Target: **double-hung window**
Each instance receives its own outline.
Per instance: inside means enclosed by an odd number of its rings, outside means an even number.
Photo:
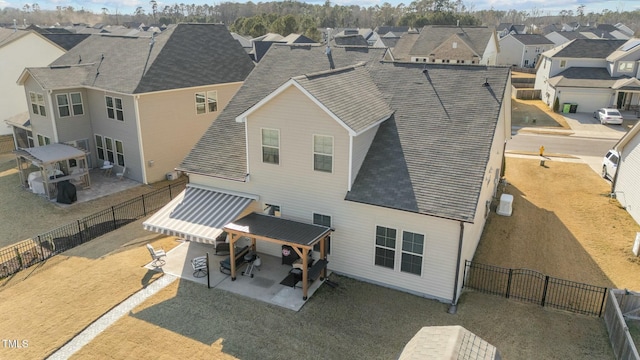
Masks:
[[[333,166],[333,137],[329,136],[319,135],[313,135],[313,142],[314,170],[318,171],[327,172],[331,173]]]
[[[56,96],[58,107],[59,116],[62,117],[67,117],[71,115],[69,101],[68,95],[66,94],[57,94]]]
[[[30,92],[30,99],[32,110],[34,114],[38,114],[42,116],[46,116],[45,105],[44,97],[43,94],[39,93]]]
[[[313,213],[313,224],[318,225],[325,226],[331,228],[331,217],[332,216],[315,213]],[[325,245],[325,250],[327,254],[330,254],[330,247],[331,241],[330,236],[326,238]],[[320,251],[320,243],[318,243],[314,245],[314,251]]]
[[[81,94],[79,93],[61,94],[57,94],[56,98],[58,106],[59,116],[62,117],[82,115],[83,113],[83,107]]]
[[[262,159],[264,163],[279,164],[279,130],[275,129],[268,129],[265,128],[261,129],[262,151]]]
[[[412,273],[417,275],[421,275],[423,254],[424,250],[424,235],[405,231],[403,231],[401,265],[400,271],[405,272]]]
[[[375,265],[394,269],[395,263],[396,233],[396,229],[380,226],[376,226],[375,255]]]
[[[41,146],[49,145],[50,143],[50,138],[39,134],[37,136],[38,141],[38,145]]]
[[[209,91],[205,92],[199,92],[195,93],[196,110],[196,114],[202,114],[214,112],[218,111],[217,100],[217,91]]]
[[[124,121],[124,117],[122,100],[123,99],[109,96],[105,97],[106,102],[106,106],[108,118],[115,119],[120,121]]]

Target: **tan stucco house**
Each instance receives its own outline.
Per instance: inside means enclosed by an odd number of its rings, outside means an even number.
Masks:
[[[254,66],[247,54],[222,24],[178,24],[151,38],[105,35],[92,35],[46,67],[29,67],[24,70],[17,83],[25,87],[24,93],[29,104],[30,120],[27,124],[14,124],[16,141],[19,147],[39,146],[51,143],[68,143],[86,150],[90,167],[101,167],[106,160],[114,165],[113,173],[125,171],[125,177],[144,183],[149,183],[164,179],[167,173],[173,171],[230,100]]]
[[[281,247],[251,232],[259,218],[285,219],[288,225],[275,226],[282,237],[306,237],[307,233],[291,223],[322,226],[333,230],[324,247],[316,248],[315,260],[327,260],[331,271],[355,278],[454,304],[460,295],[465,260],[472,260],[500,177],[505,143],[510,136],[510,72],[508,68],[494,67],[384,62],[385,49],[274,45],[228,105],[178,168],[189,175],[190,182],[183,200],[170,205],[144,224],[147,229],[175,235],[188,239],[212,243],[223,230],[243,229],[245,236],[258,239],[258,252],[281,256]],[[189,214],[189,209],[205,209],[206,213]],[[180,207],[181,216],[171,209]]]

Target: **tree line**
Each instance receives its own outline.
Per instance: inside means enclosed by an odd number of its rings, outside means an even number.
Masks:
[[[310,4],[293,0],[262,2],[255,3],[251,1],[245,3],[225,2],[212,5],[178,3],[171,5],[160,6],[156,0],[151,0],[146,7],[139,6],[130,14],[119,13],[117,9],[102,8],[99,14],[69,6],[59,6],[54,10],[42,10],[37,3],[25,4],[22,9],[6,7],[0,13],[0,23],[11,23],[12,19],[22,19],[22,22],[49,25],[56,23],[77,22],[113,24],[121,24],[127,22],[141,22],[147,24],[169,24],[182,22],[219,23],[227,24],[234,31],[247,36],[257,36],[269,32],[275,32],[285,36],[292,32],[300,33],[317,40],[319,35],[318,28],[340,28],[353,27],[374,28],[378,26],[407,26],[418,28],[426,25],[455,24],[459,21],[463,25],[487,25],[494,26],[502,22],[518,24],[535,25],[576,21],[585,24],[622,22],[636,31],[640,29],[640,10],[626,11],[619,9],[613,11],[605,10],[600,13],[586,12],[585,5],[579,5],[575,10],[569,9],[553,14],[535,8],[528,11],[488,9],[476,11],[473,5],[467,5],[461,0],[418,0],[394,6],[387,2],[375,6],[343,5],[333,4],[328,0],[323,4]]]

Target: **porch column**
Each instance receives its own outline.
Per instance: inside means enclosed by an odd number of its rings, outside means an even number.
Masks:
[[[304,256],[302,256],[303,271],[302,275],[303,289],[303,300],[307,300],[308,288],[308,257],[305,250],[304,252]]]
[[[235,253],[235,243],[239,237],[235,234],[231,232],[229,232],[230,237],[229,244],[230,258],[231,276],[231,280],[234,281],[236,280],[236,274]]]
[[[326,260],[326,243],[327,235],[320,240],[320,259],[325,260]],[[326,266],[322,269],[320,277],[322,279],[326,278]]]

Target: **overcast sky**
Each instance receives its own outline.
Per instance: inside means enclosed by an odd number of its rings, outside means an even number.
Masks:
[[[594,12],[601,12],[604,8],[613,11],[627,11],[640,10],[640,0],[612,1],[582,0],[485,0],[467,1],[463,0],[464,4],[474,10],[484,10],[493,8],[497,10],[507,10],[514,9],[529,12],[534,9],[539,10],[541,14],[556,14],[562,10],[571,10],[575,12],[580,3],[585,5],[585,13]],[[133,14],[136,7],[142,6],[148,14],[151,8],[148,0],[90,0],[86,1],[72,0],[34,0],[28,1],[6,0],[0,0],[0,8],[9,7],[21,8],[26,4],[38,3],[41,9],[53,10],[58,6],[72,6],[76,9],[90,10],[96,13],[100,13],[102,8],[107,8],[112,13]],[[382,0],[332,0],[331,4],[370,6],[381,5],[386,1]],[[168,5],[172,5],[177,3],[194,4],[214,4],[226,1],[197,0],[163,1],[157,0],[159,10]],[[401,3],[408,5],[412,1],[388,0],[389,3],[395,6]],[[314,4],[324,4],[323,0],[308,0],[303,2]],[[269,0],[257,0],[256,3]]]

